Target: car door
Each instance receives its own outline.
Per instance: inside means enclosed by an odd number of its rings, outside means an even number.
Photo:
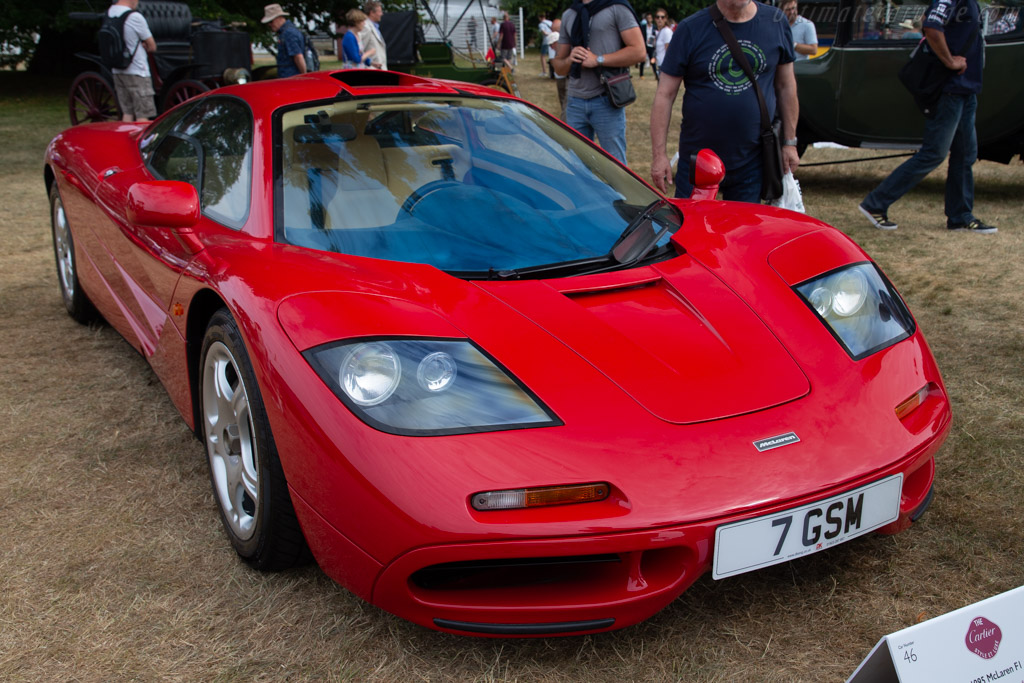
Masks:
[[[217,96],[201,99],[143,138],[140,147],[145,165],[135,176],[128,174],[111,185],[126,194],[134,182],[153,180],[176,180],[191,183],[199,194],[202,213],[201,225],[191,229],[172,229],[133,224],[124,214],[114,217],[119,226],[111,251],[116,255],[125,289],[129,293],[124,297],[141,352],[150,357],[156,352],[163,334],[174,327],[167,325],[171,296],[182,272],[201,247],[202,242],[187,237],[208,224],[217,229],[238,230],[248,217],[251,183],[252,115],[247,105],[237,98]]]
[[[840,60],[839,98],[836,127],[839,132],[864,142],[862,146],[906,148],[907,143],[920,144],[924,120],[909,94],[898,80],[897,74],[920,39],[920,32],[900,26],[903,22],[918,23],[928,8],[927,4],[904,3],[900,0],[873,2],[863,0],[853,3],[837,38],[843,44],[835,49]]]

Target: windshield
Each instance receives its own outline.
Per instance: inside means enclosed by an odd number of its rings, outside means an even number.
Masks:
[[[395,98],[316,104],[283,112],[276,118],[280,176],[277,196],[276,240],[315,249],[403,262],[423,263],[467,277],[612,256],[613,247],[635,227],[652,236],[645,257],[663,251],[682,219],[671,204],[654,212],[648,210],[660,197],[613,161],[538,110],[523,103],[475,98]]]

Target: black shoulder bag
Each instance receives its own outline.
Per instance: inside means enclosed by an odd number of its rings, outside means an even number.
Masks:
[[[783,193],[783,167],[781,137],[781,121],[777,120],[773,122],[769,116],[765,100],[751,67],[722,13],[715,3],[708,7],[713,23],[725,41],[735,62],[739,64],[752,85],[760,106],[761,126],[760,142],[762,162],[762,178],[761,199],[767,201],[778,199]]]
[[[605,87],[608,95],[610,104],[617,108],[622,108],[634,102],[638,98],[632,84],[630,72],[628,67],[614,69],[602,68],[600,75],[600,80]]]
[[[909,91],[918,107],[927,119],[935,115],[938,101],[947,82],[955,72],[947,68],[931,48],[926,39],[922,38],[917,47],[912,51],[908,60],[899,70],[898,76],[905,88]],[[974,31],[958,54],[963,55],[972,47],[980,32],[980,28]]]

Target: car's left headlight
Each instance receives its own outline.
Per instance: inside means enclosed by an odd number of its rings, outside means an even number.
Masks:
[[[562,424],[554,414],[495,361],[470,342],[438,339],[398,339],[390,338],[330,343],[309,349],[302,354],[336,395],[361,419],[377,429],[394,434],[415,435],[455,434],[558,425]]]
[[[840,268],[798,285],[794,288],[822,320],[852,358],[858,360],[890,346],[912,335],[915,329],[913,318],[900,297],[872,263],[859,263]]]

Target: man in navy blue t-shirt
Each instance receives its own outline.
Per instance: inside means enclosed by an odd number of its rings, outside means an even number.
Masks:
[[[984,60],[984,40],[981,34],[980,10],[976,0],[934,0],[925,16],[922,26],[928,45],[939,59],[953,72],[946,83],[933,115],[926,120],[922,146],[917,153],[901,165],[863,200],[858,209],[876,228],[895,231],[897,224],[889,219],[887,213],[889,206],[914,187],[949,155],[949,161],[945,191],[945,212],[949,229],[989,235],[998,230],[973,216],[974,190],[973,165],[977,157],[977,137],[975,127],[977,95],[981,91]]]
[[[675,180],[677,197],[688,196],[693,188],[689,182],[690,156],[703,148],[710,148],[722,159],[727,173],[719,189],[726,200],[759,202],[762,180],[760,109],[755,91],[715,26],[707,9],[691,15],[676,28],[661,68],[661,76],[651,113],[652,177],[655,185],[663,191],[672,180],[666,145],[671,112],[681,84],[685,81],[678,165]],[[769,116],[778,115],[782,120],[784,170],[794,170],[800,163],[796,150],[796,128],[799,108],[793,62],[795,57],[790,26],[782,11],[752,0],[717,0],[717,4],[744,52],[766,101]]]

